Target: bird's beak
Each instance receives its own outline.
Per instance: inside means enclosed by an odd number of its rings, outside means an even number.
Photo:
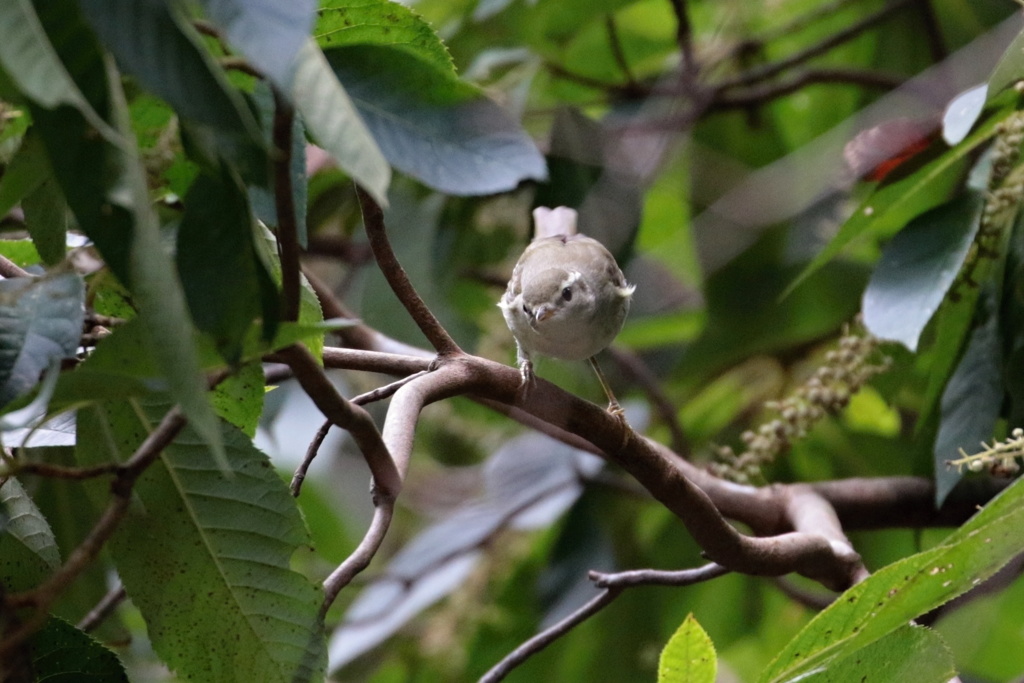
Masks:
[[[542,322],[546,320],[551,317],[554,313],[554,308],[546,306],[542,306],[537,310],[535,318],[537,322]]]

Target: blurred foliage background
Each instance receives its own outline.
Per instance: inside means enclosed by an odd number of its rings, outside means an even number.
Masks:
[[[496,304],[531,231],[531,207],[565,205],[579,208],[581,230],[607,244],[637,288],[629,320],[603,363],[634,427],[712,471],[754,485],[910,474],[937,480],[936,506],[959,485],[964,473],[945,464],[981,440],[1008,439],[1020,422],[1020,279],[1018,78],[1024,74],[1019,7],[1008,0],[776,0],[761,3],[697,0],[420,0],[409,5],[329,0],[309,29],[370,134],[331,131],[314,106],[323,91],[284,88],[298,111],[292,173],[306,268],[371,328],[414,347],[426,344],[383,278],[366,243],[353,179],[378,192],[394,249],[422,298],[466,352],[512,364],[515,345]],[[474,681],[516,646],[596,595],[587,571],[690,568],[702,563],[701,551],[675,517],[622,472],[461,397],[431,405],[418,424],[412,465],[384,548],[327,615],[330,681]],[[127,116],[152,210],[154,246],[176,244],[175,266],[192,322],[204,335],[191,363],[258,373],[218,399],[217,414],[246,431],[287,481],[323,419],[298,386],[286,381],[264,395],[250,343],[258,320],[271,327],[278,268],[262,234],[250,237],[252,216],[277,227],[274,197],[251,138],[269,139],[274,97],[265,83],[234,62],[236,34],[193,29],[193,20],[217,11],[167,4],[215,76],[200,78],[190,62],[168,77],[170,46],[142,22],[133,34],[111,8],[59,2],[117,61]],[[690,587],[636,587],[511,673],[511,681],[655,681],[661,649],[690,613],[714,642],[720,681],[754,681],[833,596],[809,580],[728,575]],[[114,186],[80,147],[62,161],[60,132],[69,125],[16,75],[29,66],[0,49],[3,256],[28,270],[65,261],[64,230],[90,237],[97,250],[74,252],[90,312],[130,319],[167,290],[145,291],[146,265],[74,194],[107,196]],[[351,439],[335,430],[326,441],[297,501],[312,540],[290,560],[293,569],[317,584],[354,550],[371,518],[367,467]],[[1011,681],[1024,677],[1021,564],[1013,560],[993,586],[928,614],[963,681]],[[780,417],[772,403],[800,391],[849,331],[862,335],[884,339],[870,358],[881,368],[773,459],[742,469],[723,450],[741,453],[750,442],[743,434]],[[151,648],[152,619],[129,600],[94,635],[117,650],[132,681],[176,680]],[[896,520],[849,536],[871,572],[937,545],[950,529],[911,528]],[[79,483],[26,477],[26,486],[65,554],[83,536]],[[603,395],[586,365],[540,360],[538,375],[599,404]],[[69,594],[56,612],[75,623],[102,594],[119,558],[102,557],[79,595]],[[58,43],[60,57],[101,118],[113,121],[118,106],[87,90],[89,68],[67,62],[67,44]],[[381,385],[381,375],[332,370],[331,378],[347,398]],[[56,9],[17,0],[56,44],[62,25]],[[388,183],[351,148],[373,139],[395,174]],[[1007,451],[967,479],[1015,474],[1014,452]],[[105,399],[97,388],[78,395],[62,383],[56,394],[63,407]],[[15,4],[0,13],[0,41],[14,39]],[[299,322],[315,326],[319,313],[308,289]],[[46,156],[39,184],[26,184],[24,166]],[[66,440],[43,459],[76,463]],[[124,333],[124,354],[153,341]],[[109,373],[119,357],[112,351],[91,367]],[[281,91],[282,78],[241,49]],[[128,374],[152,376],[152,359]],[[380,421],[387,404],[367,406]]]

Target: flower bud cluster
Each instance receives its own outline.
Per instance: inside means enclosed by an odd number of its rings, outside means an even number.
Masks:
[[[1009,477],[1017,473],[1021,468],[1016,459],[1024,457],[1024,429],[1017,427],[1012,430],[1010,437],[1001,442],[994,442],[990,445],[981,441],[982,451],[978,453],[969,455],[963,448],[959,449],[961,457],[955,460],[946,461],[947,466],[956,467],[961,473],[965,467],[972,472],[979,472],[987,468],[993,475]]]
[[[741,436],[745,449],[739,456],[729,446],[719,450],[720,462],[712,464],[710,468],[717,475],[743,482],[754,482],[762,479],[761,468],[774,460],[777,455],[806,434],[821,418],[840,412],[849,402],[851,397],[872,377],[888,369],[892,361],[887,357],[871,362],[880,341],[866,332],[859,334],[846,331],[840,340],[837,348],[826,353],[824,364],[816,369],[812,376],[791,395],[780,401],[766,402],[766,407],[777,412],[779,417],[762,424],[755,430],[746,430]]]
[[[988,189],[978,229],[963,267],[951,289],[951,295],[954,299],[958,296],[962,286],[978,287],[975,275],[980,259],[996,259],[1001,251],[1001,238],[1012,222],[1024,198],[1024,171],[1018,164],[1024,139],[1024,112],[1017,112],[998,124],[992,154],[992,162],[988,183]]]

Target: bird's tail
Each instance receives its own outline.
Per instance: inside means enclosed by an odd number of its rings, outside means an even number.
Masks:
[[[561,206],[553,209],[546,207],[537,207],[533,212],[535,226],[534,235],[534,240],[562,235],[571,236],[577,234],[577,211],[569,207]]]

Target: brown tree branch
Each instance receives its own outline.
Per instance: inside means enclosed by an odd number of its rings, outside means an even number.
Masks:
[[[125,588],[119,581],[117,585],[112,588],[96,605],[92,610],[80,620],[76,626],[79,629],[87,633],[93,630],[109,617],[117,607],[126,599],[127,595]]]
[[[293,345],[275,355],[288,364],[303,389],[327,418],[351,434],[368,465],[374,480],[376,494],[384,499],[394,499],[402,487],[402,478],[389,451],[369,414],[360,407],[353,405],[339,394],[310,352],[303,346]]]
[[[4,278],[27,277],[31,277],[31,273],[23,269],[8,258],[6,256],[0,255],[0,275]]]
[[[397,297],[429,342],[440,356],[452,356],[463,352],[435,317],[415,290],[392,249],[386,233],[382,209],[371,196],[361,188],[357,187],[357,193],[369,242],[378,266]]]
[[[282,273],[282,319],[286,321],[298,321],[301,294],[298,229],[291,174],[293,141],[294,110],[290,102],[276,87],[272,87],[274,99],[274,111],[272,127],[272,160],[277,228],[276,232]]]
[[[718,91],[747,86],[773,78],[791,68],[823,54],[844,43],[850,41],[869,29],[918,0],[894,0],[884,7],[845,28],[830,35],[820,41],[776,62],[753,68],[732,79],[720,82],[715,86]]]
[[[729,570],[714,563],[709,563],[698,568],[674,571],[648,569],[632,570],[613,573],[607,573],[595,571],[589,572],[589,577],[598,588],[627,587],[647,585],[668,586],[686,586],[727,574]]]
[[[122,521],[130,505],[132,490],[137,479],[151,465],[182,430],[187,421],[183,413],[177,406],[169,411],[128,460],[119,467],[111,486],[111,499],[103,513],[88,534],[70,554],[64,564],[41,584],[30,591],[7,596],[6,607],[34,606],[35,613],[23,622],[14,632],[8,633],[0,644],[0,661],[7,659],[40,627],[47,617],[49,609],[59,596],[94,560]]]
[[[592,579],[607,580],[609,584],[603,591],[574,612],[554,625],[523,643],[480,678],[478,683],[495,683],[502,680],[515,668],[581,623],[601,610],[615,600],[627,587],[637,585],[669,585],[682,586],[691,585],[718,577],[729,572],[718,565],[710,564],[698,568],[671,573],[674,581],[668,584],[660,583],[656,580],[646,582],[638,579],[646,571],[649,578],[657,575],[653,570],[615,574],[590,573]]]

